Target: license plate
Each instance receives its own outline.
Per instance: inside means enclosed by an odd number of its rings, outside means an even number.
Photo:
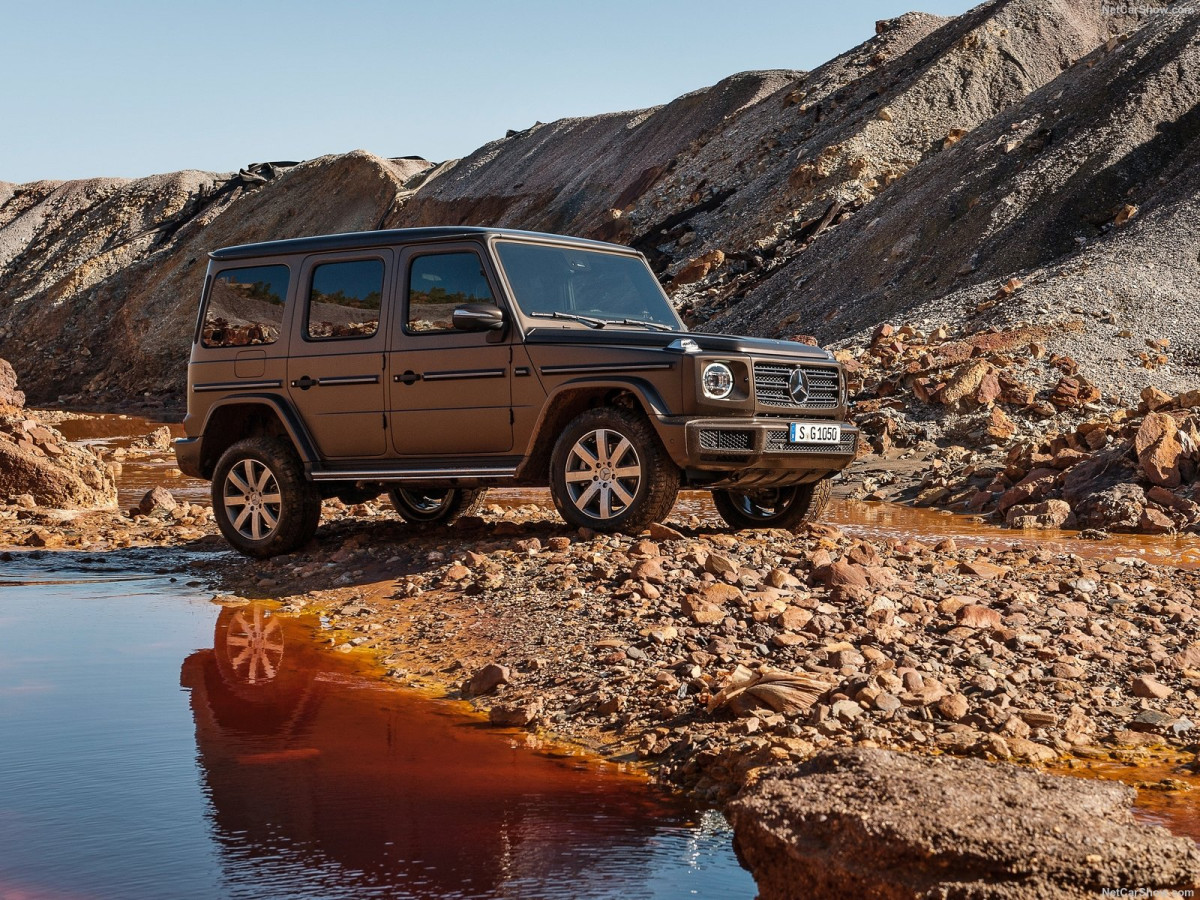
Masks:
[[[841,442],[841,428],[838,424],[790,423],[789,438],[790,443],[826,444],[835,445]]]

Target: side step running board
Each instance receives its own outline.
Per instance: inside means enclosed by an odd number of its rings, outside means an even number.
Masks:
[[[496,479],[514,478],[517,470],[509,467],[499,468],[487,468],[404,469],[314,470],[311,476],[313,481],[426,481],[451,480],[467,478]]]

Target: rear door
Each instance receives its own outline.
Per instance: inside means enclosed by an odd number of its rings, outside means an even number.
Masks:
[[[466,243],[407,249],[400,254],[399,267],[403,297],[392,330],[389,366],[390,413],[394,452],[404,457],[504,453],[513,448],[511,403],[511,341],[516,331],[511,317],[505,332],[465,332],[452,327],[453,308],[464,303],[500,303],[496,280],[478,245]]]
[[[289,391],[324,459],[379,457],[387,454],[386,383],[385,379],[387,324],[383,319],[384,299],[391,294],[393,252],[387,248],[351,253],[320,254],[307,258],[302,267],[288,373]]]

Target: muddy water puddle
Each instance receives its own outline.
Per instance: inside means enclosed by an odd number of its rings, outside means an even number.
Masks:
[[[1108,781],[1120,781],[1137,789],[1135,814],[1139,820],[1164,826],[1177,835],[1186,836],[1200,842],[1200,773],[1194,769],[1193,764],[1183,764],[1159,759],[1134,764],[1111,761],[1079,761],[1071,766],[1053,769],[1058,774]]]
[[[166,487],[178,499],[205,505],[210,502],[209,483],[184,476],[179,472],[172,450],[138,451],[134,443],[165,425],[170,428],[173,438],[182,437],[184,432],[181,424],[128,415],[79,413],[67,415],[53,424],[67,439],[95,448],[118,467],[118,483],[119,505],[125,509],[136,505],[145,493],[155,487]],[[134,451],[122,459],[113,457],[113,451]]]
[[[16,557],[0,575],[0,898],[50,898],[369,897],[752,897],[755,885],[734,859],[729,828],[718,814],[695,809],[612,767],[525,746],[523,737],[485,728],[452,704],[383,686],[365,663],[326,650],[318,621],[277,616],[265,605],[218,607],[159,554],[148,552],[89,556],[64,553]]]

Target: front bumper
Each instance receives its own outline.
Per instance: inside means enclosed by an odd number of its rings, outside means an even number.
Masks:
[[[195,478],[204,478],[201,468],[201,442],[199,438],[182,438],[175,441],[173,445],[179,469],[187,476]]]
[[[676,463],[685,469],[694,472],[726,473],[735,480],[757,480],[795,483],[814,479],[845,468],[856,458],[860,437],[859,430],[851,424],[834,420],[802,417],[691,418],[673,417],[659,420],[665,443]],[[790,422],[813,422],[819,424],[840,424],[843,439],[838,445],[789,443],[788,434]]]

